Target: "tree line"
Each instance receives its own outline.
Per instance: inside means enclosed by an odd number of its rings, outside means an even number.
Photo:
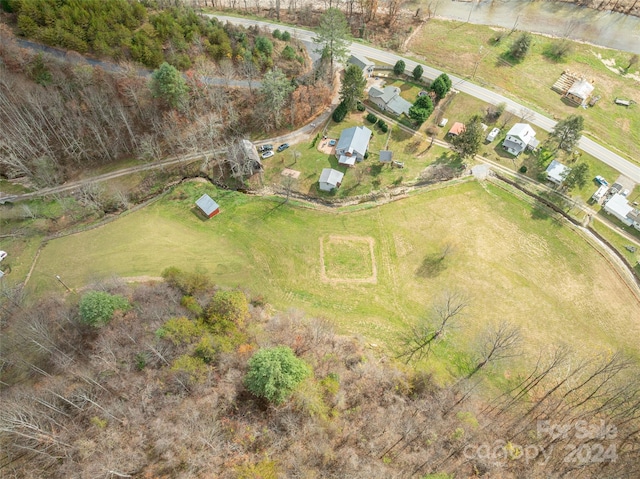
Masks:
[[[467,372],[442,385],[419,362],[434,353],[475,313],[469,297],[456,291],[443,294],[399,343],[410,366],[402,366],[354,338],[339,336],[327,321],[310,318],[297,311],[273,314],[261,296],[242,290],[218,288],[204,271],[187,272],[169,267],[162,282],[131,287],[115,279],[97,284],[64,300],[55,296],[30,307],[19,301],[9,305],[11,318],[5,329],[0,359],[3,393],[0,399],[0,468],[11,477],[146,476],[198,477],[209,473],[221,478],[326,476],[362,478],[379,477],[534,477],[633,478],[640,466],[640,378],[637,363],[618,353],[586,354],[551,345],[521,362],[527,365],[516,375],[507,361],[521,354],[519,330],[506,323],[490,326],[477,339]],[[490,378],[502,377],[500,388]]]

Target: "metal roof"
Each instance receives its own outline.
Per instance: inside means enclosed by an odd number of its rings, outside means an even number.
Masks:
[[[555,160],[553,160],[548,166],[546,170],[547,176],[549,179],[557,183],[562,183],[566,177],[566,174],[572,169]]]
[[[196,201],[196,205],[208,216],[220,207],[208,194],[204,194]]]
[[[338,185],[342,180],[344,176],[342,172],[329,168],[324,168],[320,176],[320,182],[329,184],[334,186],[334,187]]]
[[[363,157],[367,150],[372,133],[371,130],[364,126],[360,126],[358,127],[353,127],[343,130],[336,146],[336,151],[338,154],[349,153],[356,153]]]

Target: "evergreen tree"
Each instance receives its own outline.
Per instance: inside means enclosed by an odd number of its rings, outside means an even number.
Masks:
[[[398,75],[402,75],[405,72],[406,66],[405,62],[402,60],[398,60],[394,66],[393,69],[394,74],[400,76]]]
[[[414,104],[410,107],[409,112],[409,117],[415,121],[420,124],[424,123],[433,111],[434,107],[431,98],[427,95],[419,96]]]
[[[452,143],[462,158],[470,158],[476,155],[480,149],[483,133],[480,115],[474,115],[465,126],[464,131],[452,139]]]
[[[248,360],[248,371],[245,377],[245,383],[248,389],[254,394],[278,405],[284,403],[301,381],[311,375],[310,367],[302,360],[296,357],[291,349],[284,346],[260,349]]]
[[[156,97],[162,98],[167,104],[173,108],[178,108],[182,106],[186,103],[188,96],[188,88],[182,75],[176,68],[164,62],[159,68],[152,73],[150,87],[153,94]]]
[[[568,190],[571,190],[577,186],[578,188],[582,188],[586,186],[589,172],[589,165],[583,162],[575,165],[567,174],[563,182],[563,186]]]
[[[361,100],[364,96],[364,90],[366,86],[366,78],[363,76],[362,71],[357,65],[349,65],[345,71],[340,94],[341,102],[345,104],[346,108],[350,111],[355,109],[359,100]]]
[[[343,61],[346,57],[348,50],[348,26],[346,18],[342,12],[336,8],[330,8],[321,16],[320,23],[314,42],[320,46],[316,51],[322,53],[322,55],[329,58],[330,62],[330,81],[333,82],[334,62],[339,61]]]
[[[435,79],[432,83],[430,88],[436,95],[440,99],[444,98],[451,88],[452,84],[451,80],[447,74],[443,73]]]
[[[422,77],[424,71],[422,66],[421,65],[417,65],[412,72],[412,73],[414,80],[419,81]]]
[[[275,127],[279,128],[281,121],[282,111],[288,100],[290,94],[294,89],[291,83],[280,69],[276,68],[267,72],[262,81],[261,92],[264,97],[265,105],[273,116]]]

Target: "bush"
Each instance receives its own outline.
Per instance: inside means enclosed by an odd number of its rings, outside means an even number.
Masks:
[[[296,55],[294,49],[289,45],[287,45],[283,50],[281,56],[287,60],[292,60],[296,58]]]
[[[242,291],[236,290],[230,291],[218,291],[213,297],[207,309],[207,318],[210,322],[223,321],[231,321],[240,327],[244,327],[244,322],[247,318],[249,314],[247,298]]]
[[[394,66],[393,69],[394,74],[398,75],[402,75],[404,73],[406,66],[404,61],[402,60],[398,60]]]
[[[182,376],[182,382],[198,383],[203,382],[207,376],[207,365],[202,359],[183,354],[174,361],[171,367],[171,371],[177,373]]]
[[[386,123],[382,123],[384,124],[379,125],[380,128],[383,133],[387,133],[388,131],[388,125]]]
[[[245,377],[245,383],[248,389],[254,394],[276,404],[282,404],[302,381],[311,375],[310,367],[302,360],[296,357],[289,347],[281,346],[279,347],[261,349],[252,356],[248,362],[248,371]]]
[[[205,271],[197,267],[193,273],[183,271],[175,267],[169,267],[162,272],[161,275],[168,284],[180,290],[183,294],[191,296],[197,293],[206,291],[213,286]]]
[[[255,37],[255,46],[256,50],[264,54],[265,56],[270,57],[273,51],[273,44],[268,38],[260,36]]]
[[[285,32],[282,32],[281,40],[286,41],[288,42],[291,38],[291,36],[289,32],[287,31],[283,31]]]
[[[186,295],[181,298],[181,305],[191,312],[197,317],[201,316],[203,312],[203,309],[194,297]]]
[[[161,328],[156,331],[156,336],[162,339],[165,339],[172,342],[176,346],[183,344],[190,344],[203,334],[203,328],[197,323],[185,317],[179,317],[177,318],[172,318],[166,321]]]
[[[379,127],[383,127],[381,126],[386,125],[386,123],[381,117],[380,119],[378,119],[377,124]]]
[[[279,29],[275,29],[272,34],[274,38],[282,40],[282,34]]]
[[[332,118],[336,123],[342,122],[345,118],[348,112],[348,110],[345,104],[344,103],[340,103],[336,108],[333,113]]]
[[[108,293],[99,291],[91,291],[83,295],[79,303],[80,314],[82,322],[91,326],[98,327],[105,325],[112,319],[113,315],[116,310],[126,310],[130,307],[127,299],[118,295],[112,295]]]
[[[375,124],[378,120],[377,116],[376,116],[372,113],[368,113],[366,117],[366,120],[373,124]]]
[[[527,168],[525,165],[523,165],[519,168],[519,172],[524,174],[525,173],[526,173],[528,169]]]
[[[359,102],[358,102],[356,106],[357,111],[364,112],[366,109],[365,105]]]

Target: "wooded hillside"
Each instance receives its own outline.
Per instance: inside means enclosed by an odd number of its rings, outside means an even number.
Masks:
[[[416,477],[429,478],[477,477],[508,478],[522,477],[635,478],[640,467],[640,378],[637,365],[620,355],[588,356],[562,348],[550,349],[531,359],[529,371],[504,380],[499,392],[486,379],[506,374],[502,369],[488,369],[470,379],[460,378],[446,385],[434,384],[428,372],[399,365],[385,354],[367,349],[360,339],[337,336],[330,324],[294,311],[274,314],[261,298],[239,290],[218,290],[202,272],[187,274],[173,268],[165,271],[166,282],[127,286],[115,280],[65,298],[51,298],[29,308],[13,303],[3,333],[0,420],[0,469],[4,477],[277,478],[281,477],[372,478]],[[278,396],[252,394],[266,390],[247,375],[251,368],[260,367],[278,391],[289,372],[271,369],[285,363],[249,359],[278,345],[281,353],[291,350],[305,371]]]

